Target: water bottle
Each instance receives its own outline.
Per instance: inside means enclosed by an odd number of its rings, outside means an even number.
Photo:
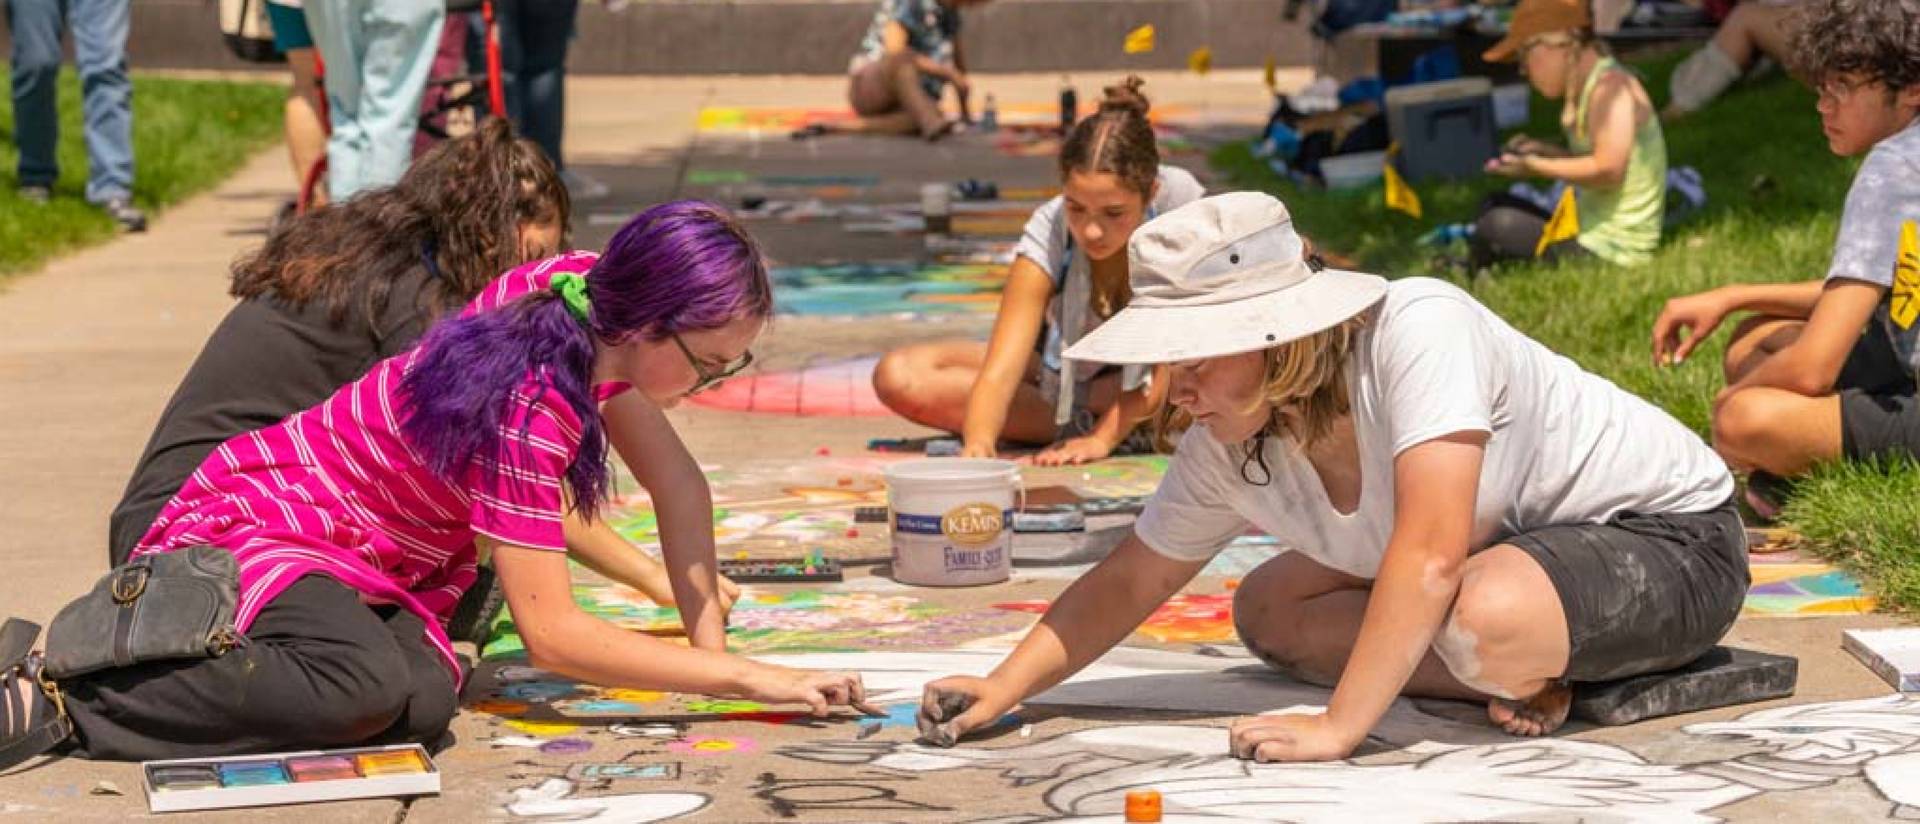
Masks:
[[[985,97],[984,106],[979,125],[982,132],[991,133],[997,131],[997,105],[993,93],[988,93]]]

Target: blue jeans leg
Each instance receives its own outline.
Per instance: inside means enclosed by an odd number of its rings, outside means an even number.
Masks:
[[[307,0],[304,7],[308,24],[326,66],[326,86],[333,132],[328,142],[329,188],[333,202],[343,202],[362,190],[395,184],[408,167],[423,93],[439,42],[445,14],[443,0]]]
[[[130,21],[130,0],[72,0],[71,20],[77,63],[83,94],[84,131],[89,160],[89,177],[86,189],[87,200],[94,203],[131,196],[134,176],[134,156],[132,142],[132,90],[127,68],[126,51]]]
[[[498,6],[501,31],[503,71],[508,75],[506,87],[510,117],[521,134],[542,147],[557,167],[561,166],[565,108],[564,89],[565,63],[578,9],[578,0],[508,0]]]
[[[4,5],[12,42],[11,65],[11,90],[15,119],[15,140],[19,149],[18,182],[24,186],[52,186],[58,178],[56,149],[58,140],[58,117],[55,85],[62,59],[60,41],[64,12],[62,0],[0,0]]]

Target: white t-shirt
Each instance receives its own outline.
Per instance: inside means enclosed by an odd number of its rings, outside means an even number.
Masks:
[[[1068,224],[1064,216],[1064,196],[1056,196],[1034,211],[1015,250],[1015,256],[1030,259],[1053,279],[1056,288],[1046,310],[1046,324],[1041,342],[1042,363],[1050,370],[1059,372],[1062,350],[1105,322],[1089,309],[1079,312],[1081,329],[1067,330],[1063,307],[1069,278],[1091,279],[1090,263],[1084,251],[1072,246]],[[1205,189],[1189,171],[1162,163],[1157,176],[1158,188],[1156,196],[1149,206],[1149,217],[1164,213],[1204,197]],[[1125,369],[1124,389],[1132,390],[1143,384],[1150,369]],[[1090,380],[1105,364],[1084,362],[1075,365],[1076,380]]]
[[[1253,525],[1322,564],[1361,578],[1375,578],[1394,526],[1393,462],[1399,452],[1460,430],[1489,432],[1469,548],[1482,549],[1514,535],[1552,525],[1601,523],[1620,513],[1674,514],[1707,511],[1727,502],[1734,484],[1726,465],[1699,437],[1661,410],[1527,338],[1457,287],[1425,277],[1395,281],[1354,344],[1347,366],[1363,489],[1354,513],[1335,512],[1311,464],[1284,438],[1266,438],[1266,457],[1273,481],[1263,487],[1242,480],[1243,447],[1222,445],[1200,426],[1184,435],[1165,478],[1137,521],[1137,533],[1149,547],[1173,559],[1204,560]]]

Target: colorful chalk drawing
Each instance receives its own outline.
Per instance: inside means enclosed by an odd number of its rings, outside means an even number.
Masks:
[[[1007,266],[993,263],[866,262],[777,267],[770,273],[774,288],[776,311],[783,314],[844,317],[883,315],[908,316],[968,313],[989,314],[997,311],[1000,291],[1006,279]]]
[[[1215,643],[1235,640],[1237,636],[1232,619],[1233,592],[1219,594],[1178,594],[1157,608],[1135,631],[1140,634],[1164,643]],[[1037,614],[1043,614],[1051,603],[1043,599],[995,604],[998,609]]]
[[[774,137],[785,140],[792,131],[813,123],[846,125],[858,120],[854,112],[844,108],[765,107],[705,107],[697,114],[696,127],[703,134],[755,137]],[[1003,129],[1058,127],[1060,110],[1056,101],[1000,102],[997,106],[997,119]],[[1193,107],[1179,104],[1156,104],[1148,115],[1155,123],[1188,118],[1196,111]]]
[[[1032,619],[993,609],[949,610],[903,595],[888,596],[866,592],[829,592],[801,590],[776,593],[749,588],[735,605],[727,629],[729,649],[742,655],[776,652],[847,651],[950,647],[1022,631]],[[636,590],[613,584],[579,584],[574,587],[575,602],[588,613],[626,629],[662,635],[679,634],[681,625],[678,609],[657,606]],[[580,686],[567,681],[535,680],[504,684],[490,698],[543,704],[580,695]],[[494,661],[515,658],[525,653],[508,613],[498,622],[482,653],[483,660]],[[618,695],[597,696],[595,700],[640,704],[631,690]],[[587,706],[582,711],[607,708]]]
[[[1769,708],[1655,734],[1633,748],[1566,738],[1513,739],[1478,721],[1458,721],[1432,703],[1397,700],[1358,756],[1317,764],[1255,764],[1228,756],[1223,723],[1134,721],[1061,733],[1041,728],[1035,736],[941,749],[892,738],[867,740],[835,735],[770,748],[772,755],[813,765],[807,778],[782,778],[765,771],[752,796],[775,807],[775,814],[872,812],[946,812],[916,799],[916,782],[976,775],[995,803],[960,819],[1005,824],[1112,821],[1132,789],[1160,791],[1171,822],[1521,821],[1716,822],[1723,807],[1758,797],[1835,790],[1812,807],[1843,819],[1920,817],[1920,696],[1899,695]],[[1165,710],[1227,716],[1288,707],[1324,705],[1329,692],[1218,658],[1122,648],[1028,705]],[[1006,653],[998,649],[944,652],[777,655],[767,660],[780,666],[862,670],[874,699],[891,708],[913,707],[924,681],[947,674],[984,674]],[[511,818],[651,822],[701,812],[708,797],[698,793],[591,794],[573,781],[549,779],[511,791],[502,811]],[[689,735],[679,726],[680,735],[660,745],[681,757],[710,761],[703,753],[748,755],[760,742],[739,735]],[[1863,788],[1886,800],[1876,811]]]
[[[1858,580],[1848,573],[1826,563],[1804,557],[1796,551],[1750,555],[1751,585],[1743,609],[1743,616],[1760,617],[1781,617],[1864,614],[1876,611],[1876,599],[1863,590]]]
[[[810,417],[887,417],[893,414],[879,399],[873,387],[873,373],[879,358],[872,357],[820,362],[795,370],[757,372],[735,377],[710,390],[694,395],[686,400],[693,406],[721,410]]]
[[[1066,733],[1043,741],[1006,747],[938,749],[911,743],[829,741],[782,747],[778,754],[811,762],[924,776],[958,770],[990,770],[1012,789],[1045,786],[1031,815],[992,818],[998,823],[1105,821],[1122,809],[1126,791],[1149,788],[1160,791],[1172,821],[1413,822],[1516,820],[1715,822],[1714,809],[1759,795],[1829,787],[1844,779],[1862,778],[1892,804],[1887,813],[1904,819],[1920,813],[1920,698],[1890,696],[1766,709],[1730,721],[1693,724],[1682,730],[1696,742],[1660,746],[1663,751],[1684,752],[1713,740],[1760,751],[1677,765],[1657,764],[1623,747],[1558,738],[1467,744],[1428,741],[1396,742],[1391,754],[1319,764],[1257,764],[1225,755],[1226,730],[1217,727],[1131,724]]]
[[[884,529],[853,521],[854,507],[887,505],[883,471],[888,464],[919,457],[894,453],[846,457],[813,457],[780,461],[772,460],[706,468],[715,503],[715,542],[724,557],[743,550],[757,556],[799,556],[823,546],[830,557],[883,557],[889,552]],[[1147,455],[1113,458],[1080,467],[1022,467],[1023,482],[1030,487],[1065,485],[1084,497],[1119,497],[1151,494],[1166,470],[1167,456]],[[610,524],[628,540],[646,550],[657,551],[659,544],[658,522],[644,491],[619,495],[607,515]],[[635,491],[638,486],[626,477],[618,488]]]

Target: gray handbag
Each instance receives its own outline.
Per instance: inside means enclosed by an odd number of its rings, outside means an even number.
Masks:
[[[210,547],[193,547],[176,551],[142,556],[107,572],[88,593],[66,605],[49,626],[45,656],[45,675],[56,680],[146,661],[216,657],[245,642],[232,628],[238,593],[237,564],[228,550]]]

